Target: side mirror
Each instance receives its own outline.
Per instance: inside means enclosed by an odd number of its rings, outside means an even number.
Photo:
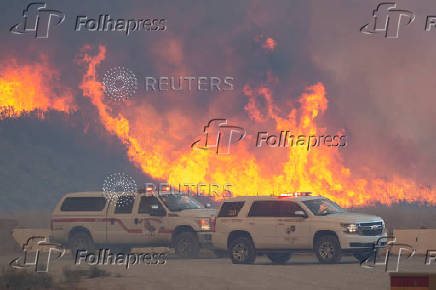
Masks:
[[[294,214],[294,216],[299,217],[306,217],[306,215],[304,211],[298,210],[300,211],[295,211]]]

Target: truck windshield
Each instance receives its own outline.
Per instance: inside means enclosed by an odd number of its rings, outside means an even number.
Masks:
[[[311,200],[303,201],[303,202],[315,216],[322,216],[330,214],[343,213],[344,211],[341,207],[332,201],[327,199],[313,199],[315,200]]]
[[[161,200],[162,200],[167,207],[172,211],[181,211],[187,209],[200,209],[205,208],[200,202],[190,196],[186,195],[176,194],[169,194],[165,195],[160,195]]]

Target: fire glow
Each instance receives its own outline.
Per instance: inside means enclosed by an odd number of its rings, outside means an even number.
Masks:
[[[320,147],[310,151],[303,147],[291,147],[282,149],[285,158],[275,162],[260,162],[253,152],[241,142],[232,147],[232,154],[221,156],[207,150],[192,150],[189,143],[184,146],[174,146],[176,142],[190,136],[184,136],[178,140],[163,140],[157,137],[163,129],[161,116],[148,107],[147,114],[128,114],[123,111],[115,112],[104,99],[104,88],[97,75],[97,68],[106,58],[106,48],[101,45],[96,53],[92,55],[90,47],[84,47],[79,63],[86,70],[80,85],[83,94],[97,110],[99,119],[108,133],[117,136],[126,147],[127,154],[132,163],[153,178],[173,184],[183,184],[187,181],[198,184],[205,183],[232,184],[233,195],[268,195],[289,192],[310,192],[328,197],[345,207],[369,205],[379,203],[386,205],[402,201],[436,204],[436,192],[407,178],[395,176],[389,181],[373,176],[360,177],[353,175],[350,169],[344,166],[343,158],[336,147]],[[268,119],[274,121],[277,132],[291,130],[295,135],[316,136],[324,134],[324,129],[317,124],[317,118],[327,110],[328,104],[324,84],[318,83],[307,88],[299,98],[299,106],[286,108],[275,105],[272,90],[266,86],[255,87],[248,85],[244,86],[243,93],[249,99],[244,109],[254,123]],[[52,88],[47,88],[45,83],[30,70],[20,70],[22,75],[18,79],[13,70],[3,69],[0,75],[0,93],[1,106],[12,106],[17,115],[34,110],[57,110],[66,112],[74,106],[70,95],[63,95],[52,99],[43,96],[54,94]],[[265,100],[267,113],[261,113],[255,100],[260,97]],[[23,82],[28,78],[34,78],[29,83]],[[177,129],[178,134],[188,134]],[[134,110],[146,110],[140,107]]]

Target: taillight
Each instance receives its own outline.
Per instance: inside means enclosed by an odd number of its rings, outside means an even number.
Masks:
[[[215,232],[216,228],[216,216],[213,220],[213,224],[212,231]]]

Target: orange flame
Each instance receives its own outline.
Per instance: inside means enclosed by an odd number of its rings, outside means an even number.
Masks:
[[[423,186],[416,184],[413,180],[396,176],[389,182],[374,176],[358,177],[353,176],[350,169],[344,166],[340,152],[334,147],[318,147],[309,151],[304,147],[287,147],[285,157],[276,158],[259,157],[242,141],[232,147],[232,155],[217,155],[211,150],[191,150],[188,145],[179,148],[172,145],[171,140],[167,141],[153,137],[161,128],[161,117],[148,107],[147,114],[129,114],[128,117],[120,113],[115,114],[103,101],[103,86],[96,78],[96,68],[105,58],[105,47],[100,46],[97,56],[91,56],[85,51],[82,61],[89,66],[80,85],[84,93],[97,108],[102,123],[109,132],[119,137],[127,147],[127,152],[129,159],[146,173],[155,178],[165,180],[170,184],[201,183],[216,183],[220,184],[231,183],[234,195],[269,195],[273,193],[300,191],[309,191],[329,197],[343,206],[360,206],[381,203],[387,205],[401,201],[436,204],[436,192]],[[248,85],[244,86],[244,94],[250,98],[245,108],[252,120],[259,122],[269,119],[274,120],[277,130],[291,130],[296,135],[303,134],[307,136],[325,133],[325,129],[317,127],[316,118],[328,108],[324,85],[318,83],[308,88],[299,99],[300,109],[292,108],[286,118],[278,116],[281,110],[274,104],[271,90],[266,87],[254,88]],[[257,108],[256,97],[264,97],[267,105],[266,113],[262,114]]]
[[[0,120],[5,118],[18,117],[31,112],[36,111],[40,111],[40,117],[44,119],[44,112],[51,110],[61,111],[67,113],[76,109],[71,91],[66,90],[59,85],[59,75],[55,70],[50,68],[44,57],[41,62],[28,65],[18,65],[13,59],[0,70]]]

